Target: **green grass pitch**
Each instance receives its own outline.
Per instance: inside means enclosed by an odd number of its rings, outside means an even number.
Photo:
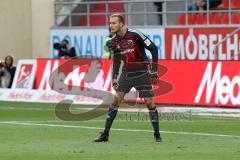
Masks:
[[[12,103],[0,102],[0,160],[121,160],[125,159],[134,160],[156,160],[160,159],[165,160],[240,160],[240,118],[235,118],[213,117],[193,116],[189,119],[175,120],[161,119],[160,124],[163,141],[160,143],[154,143],[151,124],[147,121],[125,120],[120,112],[118,116],[113,125],[110,137],[110,141],[105,143],[96,143],[92,142],[99,134],[104,125],[105,116],[100,117],[89,121],[73,122],[62,121],[57,118],[54,113],[54,105],[47,104]]]

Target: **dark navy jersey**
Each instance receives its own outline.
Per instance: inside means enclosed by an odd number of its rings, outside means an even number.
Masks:
[[[149,38],[139,31],[127,28],[126,34],[122,37],[117,36],[119,35],[115,35],[111,40],[109,48],[111,52],[112,55],[113,53],[113,71],[115,75],[116,73],[120,66],[119,66],[121,62],[123,63],[123,67],[122,69],[126,71],[135,71],[148,69],[149,63],[147,56],[145,52],[145,48],[149,50],[150,51],[152,55],[153,63],[157,63],[158,59],[158,50],[156,46]]]

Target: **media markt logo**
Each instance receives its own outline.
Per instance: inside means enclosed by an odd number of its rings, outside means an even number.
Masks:
[[[201,98],[202,98],[204,91],[204,87],[206,91],[205,103],[209,103],[211,99],[215,97],[215,103],[217,104],[226,105],[227,103],[231,103],[234,105],[240,105],[240,69],[238,74],[237,72],[236,75],[231,78],[230,77],[229,75],[222,75],[222,62],[218,62],[214,70],[213,66],[213,62],[209,62],[206,68],[196,96],[195,99],[195,103],[199,103]],[[229,74],[231,72],[232,75],[232,70],[229,70]],[[214,91],[215,88],[215,93]]]

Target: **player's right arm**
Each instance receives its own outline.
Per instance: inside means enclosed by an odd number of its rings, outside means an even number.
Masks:
[[[111,40],[107,42],[107,46],[111,55],[113,56],[111,56],[112,62],[112,84],[114,88],[116,87],[118,82],[117,83],[117,78],[119,73],[119,69],[121,64],[121,57],[120,52],[116,43],[115,45],[112,41],[113,40]]]
[[[121,60],[120,54],[118,53],[113,53],[112,60],[112,79],[117,79],[119,73],[119,69],[121,64],[120,58]]]

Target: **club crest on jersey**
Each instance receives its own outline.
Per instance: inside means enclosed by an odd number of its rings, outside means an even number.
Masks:
[[[120,48],[124,50],[127,49],[134,47],[133,46],[133,41],[131,40],[127,40],[120,43]]]

